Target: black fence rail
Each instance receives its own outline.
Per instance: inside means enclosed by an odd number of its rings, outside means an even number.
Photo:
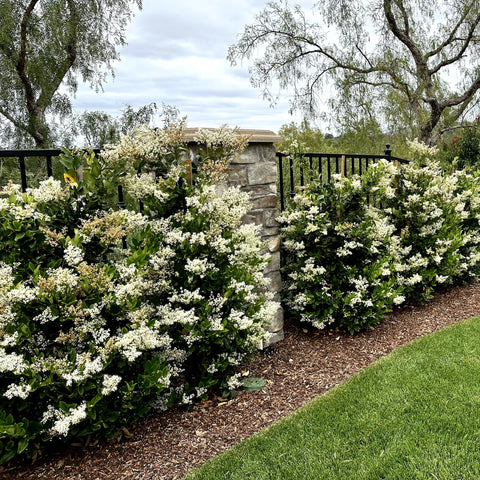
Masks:
[[[28,187],[27,160],[36,160],[40,165],[45,164],[40,169],[45,176],[48,177],[54,176],[53,159],[59,157],[63,153],[61,149],[28,149],[23,150],[0,150],[0,159],[11,159],[18,164],[13,166],[19,171],[22,189],[24,193]],[[96,148],[91,150],[97,155],[100,153],[100,149]],[[6,180],[2,178],[1,180]]]
[[[46,178],[54,176],[54,166],[53,159],[58,159],[64,152],[60,149],[32,149],[30,150],[0,150],[0,159],[12,159],[17,161],[15,168],[19,171],[22,191],[25,192],[29,186],[28,184],[27,165],[27,159],[31,160],[34,159],[38,162],[35,168],[35,174]],[[122,185],[118,185],[117,190],[117,206],[121,209],[126,207]],[[12,178],[12,172],[10,171],[6,178],[0,178],[0,186]],[[101,149],[97,148],[88,150],[99,156]],[[143,211],[143,204],[139,201],[139,210]]]
[[[313,179],[322,181],[324,183],[331,181],[333,174],[339,174],[345,176],[351,176],[355,174],[362,175],[373,162],[382,159],[386,159],[390,161],[402,163],[408,163],[408,160],[393,156],[389,144],[387,144],[383,155],[373,154],[352,154],[330,153],[304,153],[299,157],[294,158],[291,154],[277,152],[276,154],[278,161],[278,193],[280,205],[280,210],[284,210],[288,198],[293,198],[295,195],[296,188],[304,186]]]

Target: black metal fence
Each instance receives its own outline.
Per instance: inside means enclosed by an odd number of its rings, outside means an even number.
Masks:
[[[12,166],[20,173],[20,179],[23,193],[28,188],[27,161],[30,160],[36,160],[40,162],[42,172],[46,177],[50,177],[54,175],[53,163],[52,159],[58,157],[63,153],[61,149],[32,149],[28,150],[0,150],[0,159],[11,159],[17,164]],[[99,154],[101,149],[91,149],[95,154]],[[11,178],[7,178],[8,181]]]
[[[29,186],[28,177],[27,161],[33,159],[37,160],[35,175],[41,178],[44,177],[46,178],[54,176],[54,168],[53,159],[59,157],[63,153],[61,149],[33,149],[29,150],[0,150],[0,159],[13,159],[17,164],[12,166],[19,172],[22,191],[25,192]],[[117,199],[117,206],[124,209],[126,205],[122,186],[118,184]],[[11,170],[7,178],[0,178],[0,186],[5,183],[5,180],[10,180],[13,172]],[[97,155],[100,153],[101,149],[95,148],[90,150]],[[143,204],[139,201],[139,210],[143,211]]]
[[[284,210],[288,198],[294,198],[296,187],[306,185],[314,177],[324,182],[329,182],[334,174],[350,176],[356,173],[361,175],[371,163],[383,158],[392,161],[397,161],[401,163],[408,163],[408,160],[393,156],[388,143],[383,155],[369,154],[314,153],[304,153],[298,159],[288,154],[277,152],[278,164],[278,191],[280,210]],[[63,153],[61,149],[33,149],[31,150],[0,150],[0,159],[9,159],[13,161],[13,168],[19,175],[22,188],[24,193],[28,187],[27,161],[34,159],[39,163],[45,177],[54,176],[54,168],[53,159],[59,156]],[[124,207],[123,188],[119,185],[118,198],[119,206]],[[91,149],[95,154],[99,154],[101,149]],[[7,180],[11,178],[0,178],[0,184],[5,183],[1,180]]]
[[[278,161],[278,192],[280,208],[283,212],[288,198],[294,198],[296,187],[305,185],[314,178],[326,183],[332,179],[332,175],[337,174],[345,176],[351,176],[354,174],[362,175],[371,164],[380,159],[385,159],[402,163],[408,163],[408,160],[393,156],[389,144],[387,144],[383,155],[371,154],[352,154],[330,153],[304,153],[299,157],[294,158],[292,155],[278,152],[276,154]]]

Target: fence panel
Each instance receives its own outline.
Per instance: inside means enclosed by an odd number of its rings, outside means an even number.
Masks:
[[[371,154],[314,153],[303,153],[300,158],[295,159],[289,154],[277,152],[276,154],[278,162],[278,192],[280,208],[283,211],[289,198],[294,198],[296,187],[301,187],[306,185],[313,180],[319,180],[324,183],[331,181],[333,174],[340,174],[348,177],[357,174],[362,175],[367,169],[369,165],[380,159],[386,159],[390,161],[397,161],[401,163],[408,163],[408,160],[391,155],[390,145],[387,144],[383,155]]]
[[[63,153],[61,149],[27,149],[23,150],[0,150],[0,159],[9,159],[18,162],[16,167],[13,168],[18,171],[22,187],[22,191],[25,192],[28,187],[28,171],[26,161],[26,159],[32,160],[36,159],[37,166],[35,167],[36,173],[42,177],[50,177],[54,175],[53,163],[52,159],[57,158]],[[4,183],[4,180],[10,180],[13,175],[4,175],[2,172],[0,179],[0,185]],[[91,149],[97,156],[100,152],[100,149]]]
[[[9,175],[0,175],[0,186],[4,185],[7,181],[15,177],[14,173],[19,173],[21,183],[22,191],[25,192],[29,186],[28,183],[28,174],[27,170],[26,159],[38,159],[35,175],[38,176],[37,180],[42,178],[46,174],[46,178],[54,176],[53,162],[52,159],[57,158],[63,153],[61,149],[36,149],[34,150],[0,150],[0,159],[12,159],[18,161],[17,168],[19,172],[9,172]],[[118,184],[118,200],[117,204],[118,208],[122,209],[126,207],[125,199],[122,186]],[[97,148],[90,150],[97,155],[102,151]],[[139,201],[139,210],[143,211],[143,204]]]

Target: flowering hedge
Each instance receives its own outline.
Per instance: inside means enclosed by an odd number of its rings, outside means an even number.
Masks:
[[[25,193],[11,183],[0,192],[0,455],[0,464],[17,456],[34,457],[51,442],[99,435],[115,437],[132,421],[153,408],[165,409],[174,404],[188,404],[213,389],[229,391],[239,383],[235,368],[266,335],[265,328],[278,306],[265,292],[266,281],[262,273],[268,261],[254,225],[241,225],[241,219],[249,207],[249,196],[236,188],[224,188],[221,194],[210,180],[218,180],[230,158],[243,148],[246,140],[223,128],[216,132],[200,132],[199,141],[206,146],[195,163],[196,184],[187,183],[182,130],[167,132],[141,128],[124,137],[119,145],[108,147],[101,157],[65,152],[62,161],[66,168],[65,183],[51,178]],[[124,185],[128,205],[141,201],[144,210],[108,208],[119,181]]]
[[[337,176],[331,184],[312,183],[297,194],[291,207],[282,215],[284,246],[288,256],[285,269],[287,281],[284,293],[286,304],[304,320],[319,328],[332,324],[353,333],[379,322],[386,312],[406,301],[426,301],[438,287],[470,281],[480,275],[480,175],[466,170],[444,173],[435,158],[437,152],[412,141],[411,146],[417,160],[399,167],[385,160],[375,163],[362,177],[344,178]]]

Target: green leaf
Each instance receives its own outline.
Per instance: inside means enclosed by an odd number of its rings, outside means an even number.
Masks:
[[[23,452],[27,447],[29,442],[29,439],[25,437],[19,441],[17,447],[17,454],[19,454]]]
[[[256,377],[248,377],[241,380],[241,385],[243,390],[248,391],[253,391],[260,390],[266,385],[266,381],[264,379]]]

